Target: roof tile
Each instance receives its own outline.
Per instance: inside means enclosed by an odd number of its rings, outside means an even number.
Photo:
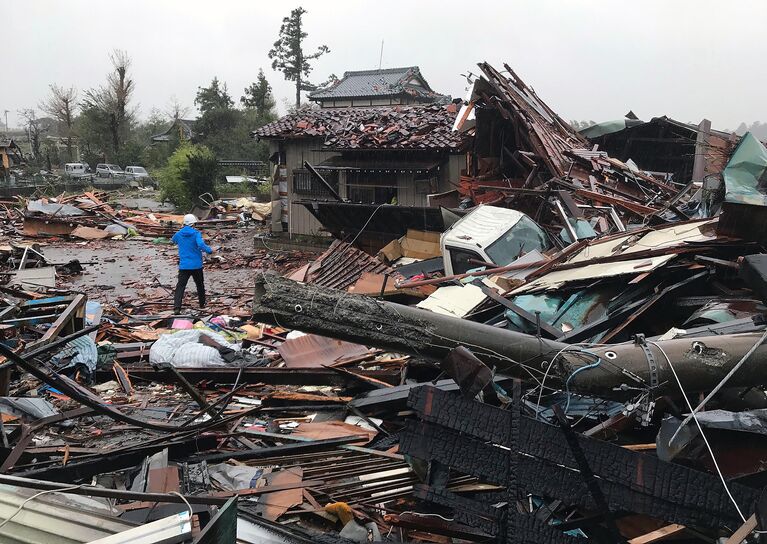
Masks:
[[[435,149],[462,150],[471,136],[451,130],[456,116],[455,108],[443,105],[410,105],[405,106],[359,108],[313,109],[287,115],[254,131],[253,135],[261,139],[277,138],[294,139],[313,137],[325,137],[324,145],[330,149],[369,149],[373,148],[394,149]]]

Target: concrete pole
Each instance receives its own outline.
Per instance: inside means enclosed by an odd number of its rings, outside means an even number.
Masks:
[[[612,345],[574,346],[492,326],[442,315],[412,307],[330,289],[302,284],[271,274],[262,274],[257,278],[254,299],[254,318],[260,321],[374,347],[393,350],[439,361],[453,348],[462,345],[468,348],[482,361],[499,372],[535,382],[541,380],[549,367],[546,384],[556,388],[566,385],[570,390],[619,399],[630,398],[657,381],[654,391],[657,395],[679,391],[670,367],[672,363],[686,392],[712,390],[762,336],[761,332],[668,340],[642,343],[630,342]],[[728,382],[728,386],[757,386],[767,384],[767,345],[761,345]]]

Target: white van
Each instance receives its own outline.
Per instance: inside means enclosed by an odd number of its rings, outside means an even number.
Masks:
[[[485,205],[480,205],[458,221],[441,235],[440,244],[443,257],[446,275],[461,274],[475,268],[481,267],[483,263],[491,263],[497,266],[504,266],[519,258],[522,254],[537,250],[542,252],[551,247],[551,243],[547,235],[536,222],[523,213],[516,210]]]
[[[73,178],[84,177],[90,175],[90,169],[88,164],[82,163],[66,163],[64,166],[64,174],[68,176]]]

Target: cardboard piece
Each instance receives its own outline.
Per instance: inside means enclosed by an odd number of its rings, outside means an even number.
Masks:
[[[379,251],[378,256],[387,262],[391,263],[402,257],[412,258],[421,260],[441,256],[440,241],[441,232],[421,231],[412,229],[408,229],[407,234],[399,239],[392,241]]]
[[[110,233],[98,228],[83,226],[79,226],[71,232],[72,236],[83,239],[87,240],[91,240],[102,239],[112,236]]]

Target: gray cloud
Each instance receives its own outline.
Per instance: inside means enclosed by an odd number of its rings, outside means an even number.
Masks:
[[[108,52],[114,48],[126,49],[132,57],[137,102],[144,117],[154,106],[164,110],[173,94],[190,107],[197,88],[218,75],[237,99],[262,66],[273,86],[280,108],[292,95],[290,84],[273,72],[266,54],[276,38],[282,17],[299,4],[307,9],[306,24],[309,48],[325,42],[332,50],[315,64],[314,81],[348,70],[376,68],[384,39],[383,67],[417,65],[435,90],[463,97],[466,82],[459,74],[476,70],[476,62],[507,63],[566,119],[616,119],[632,108],[642,119],[665,114],[687,122],[709,117],[716,128],[735,128],[740,121],[764,120],[762,90],[767,82],[767,74],[759,65],[767,46],[761,37],[767,4],[758,0],[725,3],[706,0],[645,0],[641,2],[620,0],[464,2],[434,1],[311,0],[267,3],[250,0],[186,1],[132,0],[128,2],[79,0],[16,2],[0,0],[4,13],[14,13],[11,22],[4,21],[0,33],[6,46],[0,90],[0,111],[7,108],[12,126],[18,109],[35,106],[52,83],[85,89],[100,84],[109,68]]]

